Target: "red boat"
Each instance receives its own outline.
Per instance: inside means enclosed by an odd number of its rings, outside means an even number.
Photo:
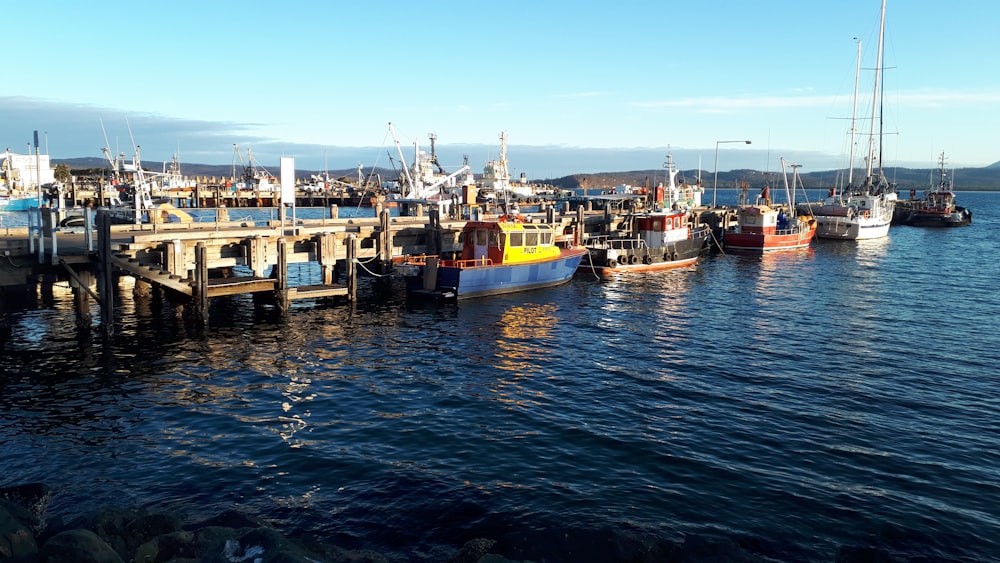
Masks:
[[[817,221],[810,215],[789,215],[783,207],[771,207],[770,188],[766,186],[754,205],[744,205],[738,210],[737,225],[725,231],[723,235],[723,243],[727,251],[760,252],[801,248],[809,245],[816,233]],[[798,181],[797,169],[800,165],[787,163],[793,168],[792,184],[790,189],[785,171],[786,161],[781,159],[788,210],[795,210],[794,192]]]
[[[814,236],[816,231],[816,220],[808,216],[788,216],[783,209],[778,209],[763,204],[743,206],[739,211],[737,225],[724,233],[723,240],[726,249],[730,251],[760,252],[808,247]]]

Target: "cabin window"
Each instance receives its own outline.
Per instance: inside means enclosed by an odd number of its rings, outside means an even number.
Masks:
[[[525,246],[538,246],[539,241],[538,232],[525,232]]]
[[[475,232],[475,246],[487,246],[487,231],[482,229],[477,229]]]
[[[657,219],[653,221],[652,226],[652,230],[655,231],[660,231],[661,229],[661,223],[659,219]]]
[[[499,231],[489,231],[489,246],[498,248],[502,247],[500,235]]]
[[[539,243],[542,245],[546,245],[548,246],[553,244],[553,233],[550,231],[543,231],[539,233]]]
[[[509,232],[509,247],[520,247],[524,246],[524,242],[523,233],[518,231]]]
[[[678,229],[680,228],[680,221],[681,223],[680,217],[674,217],[673,222],[673,228]]]

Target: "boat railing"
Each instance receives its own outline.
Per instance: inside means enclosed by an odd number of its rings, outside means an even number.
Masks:
[[[451,267],[456,267],[462,269],[466,268],[492,266],[494,261],[485,257],[481,258],[473,259],[447,260],[442,260],[442,266]]]
[[[493,261],[486,257],[472,259],[441,259],[439,264],[444,267],[465,268],[489,266],[493,265]],[[411,255],[406,257],[405,262],[407,264],[417,266],[425,266],[429,258],[440,258],[440,256],[435,254],[431,255],[425,254]]]
[[[606,235],[601,235],[588,238],[586,243],[588,247],[602,249],[625,250],[635,250],[648,248],[644,239],[636,238],[617,238]]]

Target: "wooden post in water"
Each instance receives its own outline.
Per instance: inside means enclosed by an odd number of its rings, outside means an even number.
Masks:
[[[69,283],[74,297],[74,307],[77,327],[81,329],[86,329],[90,326],[92,319],[90,312],[90,290],[89,286],[93,280],[93,275],[90,271],[84,270],[76,272],[62,261],[60,261],[69,273],[70,277]]]
[[[390,226],[390,212],[387,208],[379,213],[380,225],[380,230],[378,242],[378,256],[379,264],[378,273],[381,275],[388,275],[391,270],[392,248],[392,238]]]
[[[265,277],[266,261],[266,254],[267,240],[259,234],[251,238],[246,240],[249,266],[256,277]]]
[[[287,263],[288,241],[284,236],[277,239],[277,263],[275,267],[277,276],[277,282],[275,290],[275,297],[278,308],[281,314],[284,315],[288,312],[290,300],[289,301],[288,278]]]
[[[427,232],[427,237],[426,254],[431,255],[440,255],[443,246],[440,213],[439,208],[432,208],[429,213],[429,218]]]
[[[336,257],[336,246],[337,242],[335,233],[323,233],[316,236],[317,241],[317,260],[321,268],[322,280],[323,285],[332,285],[335,281]]]
[[[114,274],[111,262],[111,218],[108,210],[104,209],[98,211],[97,218],[98,240],[98,262],[99,274],[97,280],[100,308],[102,332],[110,337],[114,330],[114,320],[113,316],[114,306]]]
[[[576,209],[576,223],[574,233],[574,245],[583,245],[584,229],[584,210],[582,205]]]
[[[193,313],[202,325],[207,324],[209,304],[208,293],[208,267],[207,246],[204,241],[199,241],[196,245],[195,249],[194,294]]]
[[[356,234],[350,234],[347,239],[346,258],[346,280],[348,292],[348,298],[352,303],[356,302],[357,286],[357,269],[358,239]]]

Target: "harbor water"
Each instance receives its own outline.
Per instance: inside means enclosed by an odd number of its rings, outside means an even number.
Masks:
[[[190,326],[160,299],[139,299],[123,286],[118,303],[121,324],[108,342],[101,335],[97,305],[91,323],[76,323],[69,288],[57,287],[22,305],[5,304],[9,330],[0,342],[0,487],[40,481],[53,488],[48,511],[69,516],[108,506],[142,506],[200,520],[233,509],[264,519],[286,534],[380,552],[395,561],[441,561],[474,537],[497,540],[493,551],[515,561],[617,561],[695,540],[767,561],[834,561],[843,548],[876,548],[898,560],[1000,561],[1000,376],[995,361],[999,330],[1000,193],[958,193],[958,203],[975,211],[973,226],[949,230],[893,227],[887,239],[853,242],[815,240],[809,249],[758,256],[712,255],[689,269],[600,280],[582,273],[561,287],[454,303],[408,301],[400,287],[364,287],[358,304],[296,302],[284,318],[241,297],[215,299],[207,329]]]

